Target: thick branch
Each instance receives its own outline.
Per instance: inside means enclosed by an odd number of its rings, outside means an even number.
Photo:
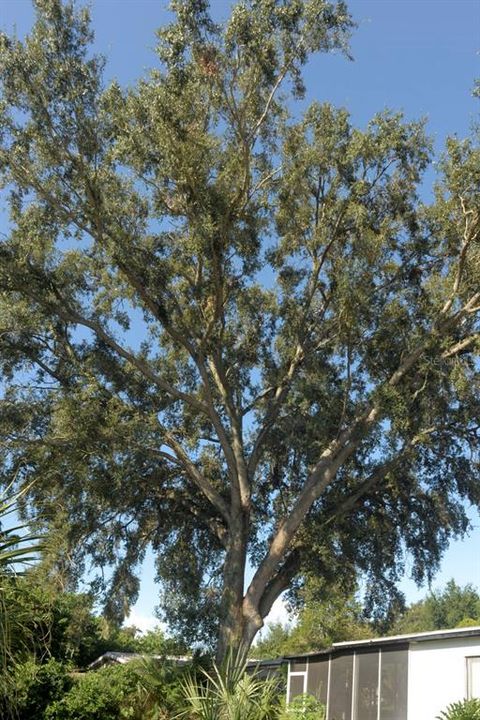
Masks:
[[[248,465],[249,474],[252,478],[259,463],[265,441],[280,412],[285,401],[292,381],[297,371],[303,362],[306,355],[305,342],[308,330],[305,326],[310,309],[317,290],[320,275],[325,262],[335,242],[338,238],[338,232],[344,213],[343,209],[339,212],[330,240],[325,247],[319,259],[314,260],[311,276],[309,280],[303,312],[302,326],[302,334],[299,338],[298,342],[285,374],[277,386],[268,411],[255,441]],[[319,318],[315,321],[319,323],[327,311],[331,298],[331,293],[328,298],[324,296],[323,306]],[[331,337],[322,340],[313,347],[315,351],[319,350],[322,346],[327,345],[331,342]]]
[[[225,457],[231,480],[234,482],[237,474],[236,458],[225,428],[217,411],[215,405],[207,369],[202,358],[196,357],[196,365],[201,377],[206,398],[208,413],[216,432]]]
[[[301,549],[296,548],[290,554],[285,561],[283,565],[272,580],[266,587],[259,602],[259,614],[263,619],[267,616],[276,600],[283,592],[289,588],[293,579],[298,573],[300,566]]]
[[[451,308],[458,294],[460,287],[464,270],[465,263],[468,250],[472,242],[475,241],[479,234],[480,219],[473,210],[467,210],[465,204],[464,199],[460,197],[460,201],[464,218],[465,225],[460,253],[458,259],[457,270],[451,294],[442,309],[442,314],[446,314]]]
[[[387,475],[397,467],[402,460],[406,458],[413,448],[417,445],[428,435],[434,432],[435,428],[428,428],[417,435],[405,444],[399,452],[393,457],[377,466],[370,476],[356,487],[355,491],[349,495],[339,504],[334,508],[325,520],[324,525],[329,524],[338,517],[346,515],[349,511],[353,509],[357,502],[383,481]]]
[[[240,502],[243,510],[248,512],[250,507],[250,498],[251,492],[248,469],[245,460],[242,423],[242,413],[238,412],[233,401],[231,388],[228,382],[227,375],[224,369],[220,353],[216,352],[213,358],[209,363],[212,374],[222,398],[230,420],[232,437],[232,450],[235,458],[236,470],[234,481],[238,486],[238,490],[240,497]]]

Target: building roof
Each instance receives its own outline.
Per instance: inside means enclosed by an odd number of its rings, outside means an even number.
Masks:
[[[255,658],[247,660],[247,667],[253,668],[258,667],[276,667],[281,665],[285,660],[284,656],[272,659],[255,659]]]
[[[88,670],[94,670],[107,664],[117,663],[120,664],[125,664],[133,660],[138,660],[142,659],[168,661],[174,662],[177,664],[184,664],[191,661],[191,656],[172,656],[141,654],[139,653],[129,652],[108,651],[88,665]]]
[[[305,654],[290,655],[286,659],[295,659],[313,656],[327,655],[333,652],[342,650],[383,646],[402,645],[439,640],[475,637],[480,637],[480,626],[458,628],[425,632],[384,637],[353,641],[339,642],[333,644],[330,648]]]

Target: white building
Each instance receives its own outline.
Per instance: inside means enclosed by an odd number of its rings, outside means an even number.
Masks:
[[[328,650],[317,653],[289,658],[287,697],[288,701],[304,693],[312,695],[327,706],[327,720],[434,720],[449,704],[468,698],[480,698],[480,626],[358,641],[337,643]]]

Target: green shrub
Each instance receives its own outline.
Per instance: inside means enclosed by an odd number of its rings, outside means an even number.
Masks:
[[[49,704],[62,698],[72,685],[72,679],[68,673],[69,667],[53,659],[41,664],[32,659],[22,662],[15,664],[9,674],[9,681],[7,687],[7,694],[0,699],[0,711],[1,717],[13,716],[22,720],[42,720]]]
[[[94,672],[86,673],[78,678],[69,691],[61,698],[51,704],[45,712],[45,720],[117,720],[134,717],[134,706],[128,701],[135,693],[137,686],[137,678],[131,667],[125,666],[109,666]]]
[[[142,660],[122,665],[108,666],[94,672],[90,672],[78,677],[73,686],[64,696],[50,705],[45,713],[45,720],[166,720],[177,713],[182,701],[182,681],[186,669],[164,661]]]
[[[448,706],[447,709],[438,716],[437,720],[480,720],[480,699],[472,699],[454,703]]]

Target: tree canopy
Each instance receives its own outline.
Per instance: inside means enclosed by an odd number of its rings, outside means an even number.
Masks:
[[[162,588],[161,606],[170,625],[189,639],[219,637],[219,658],[229,644],[250,644],[277,596],[289,588],[293,601],[307,572],[348,585],[359,571],[369,579],[371,603],[380,611],[394,591],[405,551],[413,554],[415,579],[432,576],[451,537],[463,533],[468,525],[464,502],[480,503],[478,452],[480,265],[480,153],[477,139],[449,139],[439,170],[434,201],[426,205],[417,197],[423,173],[433,157],[423,124],[389,111],[376,115],[364,130],[353,127],[347,111],[315,102],[299,118],[294,102],[303,95],[302,68],[313,52],[347,51],[352,21],[345,4],[315,0],[240,0],[222,25],[213,22],[205,0],[174,0],[174,21],[158,32],[158,66],[135,86],[104,85],[102,59],[92,55],[88,10],[55,0],[36,0],[37,22],[26,40],[0,36],[0,171],[10,227],[0,243],[0,359],[3,378],[0,427],[4,477],[25,485],[35,478],[24,505],[57,535],[57,566],[78,575],[87,561],[101,570],[114,568],[106,588],[108,612],[120,617],[139,591],[136,570],[148,547],[153,547]],[[253,568],[252,581],[245,583],[247,560]]]
[[[432,591],[425,599],[411,605],[404,614],[397,619],[393,627],[393,633],[411,633],[480,625],[480,596],[477,589],[471,583],[461,587],[452,579],[447,584],[443,590]]]

